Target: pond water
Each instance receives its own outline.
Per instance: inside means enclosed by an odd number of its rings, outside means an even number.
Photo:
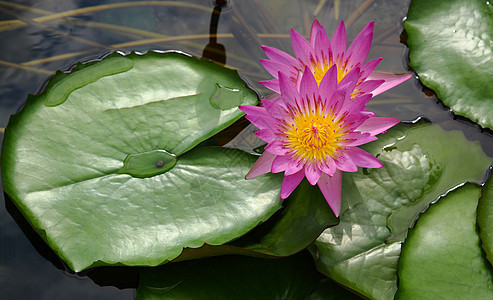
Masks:
[[[40,91],[47,79],[57,70],[67,70],[77,62],[97,59],[111,51],[179,50],[200,57],[204,54],[226,62],[227,66],[238,70],[242,77],[262,96],[268,97],[270,92],[256,82],[272,78],[257,61],[265,57],[259,45],[268,45],[292,53],[289,36],[290,27],[307,36],[312,20],[316,17],[331,34],[341,20],[345,20],[350,41],[370,21],[375,20],[374,41],[368,59],[384,57],[377,70],[395,73],[408,73],[406,46],[402,43],[402,23],[407,11],[409,0],[398,1],[388,0],[254,0],[248,1],[228,0],[225,7],[212,20],[217,20],[217,40],[209,40],[209,29],[215,2],[210,0],[164,1],[72,0],[10,0],[0,2],[0,136],[7,125],[10,116],[21,108],[28,94]],[[3,299],[133,299],[138,282],[138,268],[101,268],[78,274],[68,271],[53,252],[30,227],[8,197],[2,193],[0,208],[0,287]],[[446,128],[463,130],[469,139],[480,141],[486,154],[493,156],[493,137],[468,121],[454,116],[432,94],[424,92],[418,80],[413,79],[371,100],[369,108],[381,116],[396,117],[408,122],[422,116]]]

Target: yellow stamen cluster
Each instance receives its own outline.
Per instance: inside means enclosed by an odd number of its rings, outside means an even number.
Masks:
[[[290,124],[285,124],[285,128],[284,135],[286,138],[284,143],[285,147],[289,149],[295,159],[306,162],[324,162],[327,156],[331,156],[335,157],[336,151],[342,147],[338,145],[339,138],[344,134],[341,122],[333,119],[332,115],[326,116],[322,109],[315,109],[307,112],[299,110],[293,113],[293,122]]]
[[[331,59],[328,63],[325,58],[320,61],[315,60],[312,56],[311,61],[311,62],[313,69],[313,74],[316,80],[318,85],[319,85],[323,78],[326,73],[333,64],[337,64],[337,79],[338,83],[352,70],[346,70],[347,62],[346,60],[344,63],[342,61],[338,62],[332,62],[332,60]]]
[[[322,63],[319,63],[312,60],[313,70],[313,74],[316,80],[318,85],[320,85],[320,83],[322,80],[326,72],[328,71],[329,67],[326,62]]]

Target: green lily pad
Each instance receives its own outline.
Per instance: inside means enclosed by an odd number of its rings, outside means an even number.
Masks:
[[[485,127],[493,129],[493,90],[490,85],[493,80],[493,6],[489,1],[465,0],[438,0],[434,1],[420,0],[412,0],[404,26],[408,36],[410,65],[418,74],[422,83],[435,91],[438,97],[458,115],[464,116]]]
[[[478,215],[477,219],[480,230],[479,234],[482,242],[482,246],[491,265],[493,265],[493,178],[491,177],[486,183],[482,190],[482,194],[478,206]]]
[[[483,255],[476,226],[476,210],[481,191],[479,187],[469,184],[452,192],[430,207],[419,219],[414,229],[410,230],[409,235],[402,248],[402,253],[399,262],[399,288],[395,298],[400,299],[493,299],[493,274],[490,265]]]
[[[205,243],[215,245],[222,244],[241,236],[272,215],[281,205],[278,192],[281,176],[267,175],[261,179],[243,180],[256,157],[239,150],[203,147],[189,150],[234,122],[243,115],[237,104],[257,104],[257,95],[248,89],[235,71],[178,53],[149,53],[144,55],[132,54],[124,56],[115,53],[98,62],[77,65],[70,74],[58,72],[51,80],[42,94],[30,97],[20,113],[11,117],[4,137],[1,161],[3,186],[30,223],[62,259],[75,271],[106,264],[138,265],[157,265],[173,259],[179,255],[184,247],[199,247]]]
[[[316,289],[323,277],[313,266],[313,261],[306,252],[298,255],[282,259],[264,259],[240,256],[229,256],[209,258],[203,260],[174,263],[155,268],[148,268],[141,272],[140,281],[137,291],[136,299],[229,299],[264,299],[269,300],[280,299],[304,299]]]
[[[366,145],[366,150],[378,157],[385,167],[378,169],[363,169],[356,173],[345,173],[343,177],[343,188],[340,224],[324,231],[310,249],[320,271],[342,284],[372,299],[392,299],[397,288],[397,268],[401,242],[405,239],[408,228],[412,226],[418,215],[442,194],[464,182],[481,182],[491,162],[482,150],[479,142],[468,141],[461,132],[444,130],[437,125],[432,125],[422,122],[416,125],[400,124],[389,130],[386,134],[379,136],[379,140]]]

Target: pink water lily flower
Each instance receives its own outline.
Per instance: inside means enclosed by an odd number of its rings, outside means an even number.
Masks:
[[[332,41],[330,41],[323,26],[315,19],[312,24],[309,42],[295,30],[291,30],[291,40],[295,58],[284,52],[272,47],[262,46],[269,59],[261,59],[261,63],[265,68],[275,79],[259,82],[275,92],[280,94],[280,88],[278,72],[288,75],[291,81],[298,85],[306,66],[314,76],[319,85],[326,72],[333,66],[337,66],[337,78],[339,82],[350,72],[356,68],[360,70],[355,89],[352,93],[354,98],[362,94],[371,93],[375,96],[401,83],[410,78],[412,74],[397,75],[388,73],[374,72],[375,68],[382,58],[375,59],[365,63],[370,49],[373,33],[374,22],[370,22],[358,35],[347,49],[346,32],[343,20],[333,34]]]
[[[246,118],[259,129],[255,134],[267,143],[265,150],[247,175],[248,179],[270,172],[285,172],[280,194],[282,199],[288,197],[305,176],[311,185],[317,184],[335,215],[339,217],[341,204],[342,171],[357,172],[357,166],[369,168],[383,167],[379,160],[357,146],[376,140],[375,135],[381,133],[399,122],[399,119],[376,117],[364,107],[371,98],[372,94],[363,94],[355,97],[353,93],[362,70],[357,66],[340,80],[338,66],[334,65],[327,70],[324,77],[319,81],[307,65],[299,78],[298,88],[293,84],[291,74],[277,73],[280,96],[273,100],[262,100],[263,106],[239,106],[246,114]]]

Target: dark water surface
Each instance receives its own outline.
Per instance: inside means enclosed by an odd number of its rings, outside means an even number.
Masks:
[[[292,53],[288,29],[293,28],[307,37],[314,16],[320,21],[331,35],[341,19],[345,20],[350,41],[370,21],[375,21],[374,43],[368,59],[384,57],[377,70],[396,73],[408,72],[406,46],[401,43],[402,21],[406,14],[409,0],[325,0],[298,1],[294,0],[253,0],[247,1],[229,0],[222,10],[217,23],[217,41],[209,40],[209,30],[214,4],[212,0],[167,1],[69,0],[0,0],[0,129],[1,136],[10,116],[22,107],[28,94],[37,92],[55,70],[68,70],[76,62],[96,59],[111,51],[179,50],[200,57],[204,53],[226,61],[227,66],[237,69],[246,81],[263,96],[268,96],[270,92],[255,82],[271,78],[257,61],[264,57],[260,44],[269,45]],[[8,197],[2,193],[0,207],[0,299],[133,299],[138,281],[138,268],[99,268],[79,275],[69,271],[51,250],[30,227]],[[486,153],[493,157],[493,138],[466,120],[456,118],[432,96],[426,96],[417,80],[413,79],[373,99],[369,108],[381,116],[395,117],[409,121],[422,116],[447,128],[463,130],[471,140],[480,140]],[[226,56],[216,55],[225,50]]]

